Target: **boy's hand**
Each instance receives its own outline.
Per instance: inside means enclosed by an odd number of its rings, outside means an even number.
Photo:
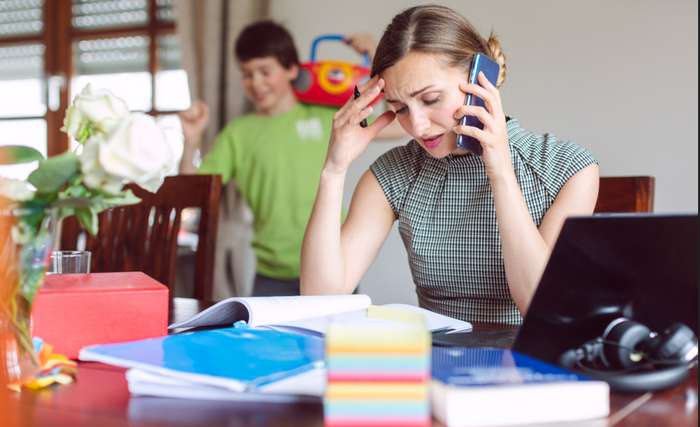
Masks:
[[[179,113],[178,115],[180,119],[184,136],[184,140],[185,144],[198,147],[201,142],[202,135],[208,123],[209,117],[209,107],[204,101],[194,101],[189,109]]]
[[[362,55],[367,54],[371,60],[374,56],[377,44],[376,40],[373,34],[367,33],[357,33],[348,35],[345,39],[345,42],[357,52]]]

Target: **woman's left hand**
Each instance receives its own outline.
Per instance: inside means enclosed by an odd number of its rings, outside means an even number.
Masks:
[[[503,111],[500,94],[497,88],[480,72],[478,76],[478,81],[480,85],[474,84],[461,83],[460,88],[463,92],[471,94],[482,99],[486,107],[467,105],[460,107],[455,113],[454,118],[459,120],[464,116],[474,116],[484,125],[483,130],[472,126],[463,126],[458,124],[454,129],[455,133],[470,136],[479,141],[483,150],[482,157],[489,179],[493,179],[513,172],[509,146],[505,115]]]
[[[377,43],[375,38],[372,34],[368,33],[355,33],[347,36],[344,41],[358,53],[362,55],[367,54],[371,60],[373,57],[376,49]]]

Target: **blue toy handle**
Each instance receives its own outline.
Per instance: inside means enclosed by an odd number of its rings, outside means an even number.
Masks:
[[[311,47],[310,62],[316,62],[316,53],[318,45],[321,41],[339,41],[345,43],[346,37],[341,34],[326,34],[324,35],[320,35],[313,39]],[[363,67],[369,67],[370,63],[369,56],[366,52],[362,55],[363,57]]]

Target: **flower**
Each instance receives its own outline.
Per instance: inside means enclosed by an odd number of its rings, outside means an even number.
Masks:
[[[122,119],[129,115],[127,104],[121,99],[115,96],[108,90],[100,90],[94,91],[89,83],[74,100],[72,105],[67,110],[62,129],[60,129],[82,144],[91,134],[108,133],[114,129]]]
[[[68,151],[46,159],[40,152],[28,146],[0,146],[0,164],[12,164],[38,161],[38,166],[25,181],[0,179],[0,280],[2,295],[0,299],[0,316],[7,316],[11,322],[15,336],[24,353],[37,360],[32,347],[29,316],[36,293],[43,280],[48,259],[54,240],[55,224],[63,218],[74,215],[88,232],[94,235],[98,232],[98,213],[111,207],[139,203],[139,199],[129,190],[124,188],[125,184],[134,183],[152,192],[157,191],[168,172],[175,169],[175,156],[163,133],[152,117],[139,113],[130,113],[125,102],[107,90],[95,90],[88,84],[75,98],[66,113],[62,129],[79,143],[75,151]]]
[[[95,90],[88,84],[74,99],[66,114],[62,129],[80,144],[75,152],[68,152],[46,159],[37,151],[28,147],[0,147],[0,163],[19,163],[39,160],[39,167],[32,172],[25,183],[7,180],[0,181],[0,198],[11,200],[16,207],[29,207],[40,210],[58,209],[58,220],[75,214],[84,227],[93,235],[98,232],[97,213],[111,207],[140,202],[130,190],[124,190],[124,184],[134,183],[151,192],[157,191],[168,172],[175,169],[176,158],[162,131],[153,118],[145,114],[129,112],[126,102],[104,89]],[[39,227],[39,218],[34,218],[34,224],[23,224],[24,228]]]
[[[151,192],[155,192],[161,185],[167,173],[175,167],[176,158],[171,145],[167,142],[163,133],[152,117],[145,114],[134,113],[119,122],[113,131],[107,136],[106,141],[99,141],[98,162],[106,173],[134,183]]]
[[[34,195],[34,189],[27,182],[19,180],[0,177],[0,197],[11,200],[18,201],[26,201],[31,199]]]

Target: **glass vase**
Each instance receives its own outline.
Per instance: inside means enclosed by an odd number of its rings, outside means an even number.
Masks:
[[[17,386],[32,378],[40,367],[31,337],[31,315],[32,305],[37,292],[43,283],[49,261],[49,257],[54,245],[56,235],[57,213],[53,210],[22,208],[0,210],[0,382]]]

